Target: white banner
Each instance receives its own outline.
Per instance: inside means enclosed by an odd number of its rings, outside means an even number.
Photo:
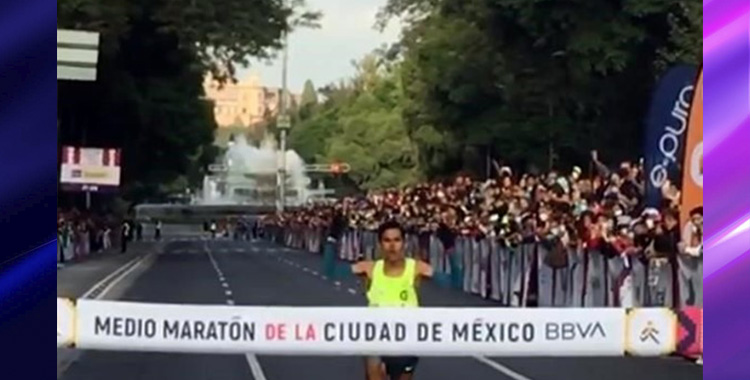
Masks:
[[[406,309],[261,307],[175,305],[79,300],[77,304],[76,340],[77,348],[103,350],[231,354],[252,352],[262,354],[293,355],[406,355],[433,356],[620,356],[624,354],[625,309],[517,309],[495,308],[430,308]]]
[[[61,184],[76,185],[88,185],[109,186],[116,187],[120,185],[121,167],[119,149],[109,149],[91,148],[71,147],[65,146],[63,149],[61,164],[60,179]]]

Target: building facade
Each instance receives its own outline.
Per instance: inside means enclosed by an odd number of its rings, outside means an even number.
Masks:
[[[246,128],[253,131],[260,127],[267,121],[276,117],[280,106],[281,89],[263,86],[258,75],[250,75],[235,83],[225,83],[222,87],[208,75],[204,82],[204,89],[207,99],[213,101],[215,121],[220,128],[231,128],[235,129]],[[296,96],[292,95],[290,100],[292,104],[296,103]]]
[[[221,86],[208,75],[204,82],[204,90],[207,98],[213,102],[215,121],[220,128],[254,128],[261,124],[267,115],[272,116],[276,107],[267,105],[275,103],[272,99],[275,91],[263,87],[258,77],[253,75],[235,83],[226,83]]]

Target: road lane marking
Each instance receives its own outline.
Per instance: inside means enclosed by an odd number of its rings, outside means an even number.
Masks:
[[[255,380],[267,380],[267,379],[257,358],[254,354],[246,354],[245,356],[249,366],[252,374]]]
[[[228,296],[232,296],[232,291],[230,290],[225,290],[225,295]]]
[[[311,273],[316,276],[317,276],[320,274],[316,271],[312,271]]]
[[[227,302],[228,305],[235,305],[235,303],[232,299],[228,299]]]
[[[112,280],[112,281],[94,298],[98,300],[103,298],[110,290],[131,273],[141,266],[145,260],[146,256],[144,256],[133,265]]]
[[[100,287],[111,279],[115,277],[123,271],[130,267],[131,265],[135,265],[136,261],[142,259],[142,257],[135,257],[118,268],[98,282],[94,285],[79,298],[88,298],[92,294]]]
[[[532,380],[532,379],[514,371],[513,370],[494,361],[486,357],[479,356],[475,356],[474,359],[492,368],[510,378],[514,380]]]
[[[356,295],[357,293],[355,289],[351,288],[349,288],[348,291],[350,294]]]
[[[222,287],[227,288],[228,288],[228,284],[226,282],[222,281]]]
[[[334,284],[336,287],[340,287],[341,286],[341,282],[339,281],[335,281]]]

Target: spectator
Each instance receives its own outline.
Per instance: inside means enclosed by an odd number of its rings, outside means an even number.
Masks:
[[[702,209],[692,210],[690,223],[682,234],[678,225],[680,192],[673,184],[667,183],[662,190],[665,200],[662,211],[644,208],[644,184],[642,163],[621,162],[615,171],[602,164],[598,151],[592,151],[591,156],[594,175],[586,179],[580,167],[573,167],[569,172],[553,170],[543,174],[531,173],[515,174],[512,169],[493,163],[498,177],[480,181],[460,173],[452,180],[419,184],[413,187],[373,191],[360,198],[346,198],[333,202],[313,204],[299,210],[263,217],[260,222],[262,226],[299,229],[309,227],[326,229],[329,242],[327,256],[333,257],[338,250],[338,241],[348,228],[372,230],[385,220],[394,219],[400,222],[409,233],[418,236],[417,254],[425,255],[429,235],[434,233],[448,254],[454,286],[462,287],[460,267],[453,257],[458,236],[481,238],[490,237],[505,246],[516,246],[522,243],[545,242],[555,254],[550,258],[550,265],[557,267],[565,264],[562,253],[567,249],[598,249],[610,256],[619,255],[645,260],[658,259],[672,260],[680,252],[696,256],[702,249]],[[686,238],[684,243],[680,241],[681,234]]]
[[[121,253],[126,253],[127,251],[128,242],[131,237],[131,226],[129,222],[130,221],[123,221],[121,228]]]

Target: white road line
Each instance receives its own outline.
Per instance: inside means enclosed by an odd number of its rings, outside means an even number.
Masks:
[[[100,286],[116,276],[121,272],[125,270],[132,265],[142,257],[135,257],[115,270],[104,278],[98,282],[83,294],[80,298],[87,298],[97,290]]]
[[[228,305],[235,305],[235,302],[231,299],[229,299],[226,301]]]
[[[141,266],[146,256],[143,256],[140,260],[119,275],[110,282],[108,286],[103,289],[103,290],[94,298],[98,300],[103,298],[110,290],[131,273],[136,269]]]
[[[340,287],[341,283],[340,281],[335,281],[334,284],[336,287]]]
[[[303,270],[305,272],[309,272],[310,270],[306,267],[304,267]]]
[[[223,286],[221,287],[228,288],[228,284],[227,283],[222,281],[221,285]]]
[[[351,294],[356,295],[357,293],[355,289],[349,288],[348,291]]]
[[[322,276],[320,277],[324,280],[328,280],[328,277],[326,276]]]
[[[225,294],[226,296],[230,296],[232,295],[232,291],[230,290],[225,290]]]
[[[320,274],[316,271],[312,271],[311,273],[316,276],[317,276]]]
[[[475,355],[474,359],[492,368],[510,378],[514,380],[533,380],[529,378],[512,370],[511,369],[496,362],[486,357],[476,356]]]
[[[246,354],[245,356],[253,376],[255,380],[267,380],[267,379],[257,358],[254,354]]]

